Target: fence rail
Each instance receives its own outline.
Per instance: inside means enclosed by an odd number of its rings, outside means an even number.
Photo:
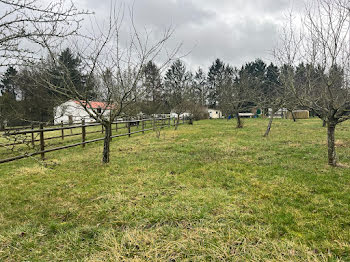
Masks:
[[[4,128],[0,129],[0,132],[4,132],[28,130],[38,128],[40,127],[40,124],[42,124],[46,127],[53,127],[51,128],[67,126],[69,129],[69,126],[73,126],[77,124],[79,125],[80,123],[75,122],[71,123],[63,123],[63,121],[60,122],[62,123],[54,124],[53,124],[49,122],[39,122],[33,123],[30,125],[14,126],[2,127]],[[135,119],[135,116],[124,116],[119,118],[120,119],[122,119],[127,118],[125,119],[131,118]],[[169,114],[158,114],[158,116],[169,116]],[[119,121],[117,122],[121,122],[123,121]],[[137,116],[140,117],[142,116]]]
[[[58,131],[61,130],[61,134],[60,136],[52,137],[45,137],[45,140],[49,140],[58,138],[62,138],[62,140],[66,137],[81,135],[81,133],[75,134],[66,134],[65,135],[64,130],[70,130],[72,131],[73,129],[82,128],[83,124],[77,124],[69,126],[64,126],[63,123],[59,127],[41,128],[44,125],[42,124],[39,125],[39,129],[33,129],[35,128],[22,130],[16,129],[16,131],[10,132],[6,132],[5,131],[4,136],[10,136],[21,135],[32,134],[32,143],[40,141],[39,139],[35,139],[34,134],[37,133],[39,134],[42,130],[42,128],[44,132],[54,131]],[[122,129],[127,128],[127,123],[131,122],[132,123],[136,123],[138,126],[141,121],[143,123],[149,121],[153,121],[153,118],[147,118],[143,119],[138,119],[128,120],[116,121],[112,123],[112,125],[116,125],[116,129]],[[17,142],[4,144],[0,144],[0,146],[11,146],[15,145],[26,144],[26,142],[21,141],[23,142]],[[97,122],[93,123],[84,124],[85,127],[102,126],[101,123],[95,123]],[[92,132],[88,132],[85,134],[99,133],[99,131],[94,131]],[[158,117],[154,119],[158,120],[163,119]],[[125,126],[121,126],[117,124],[125,124]],[[102,134],[103,133],[103,129],[101,129]],[[167,118],[169,117],[164,117]]]
[[[40,154],[43,160],[45,157],[45,153],[61,150],[82,145],[84,148],[86,144],[101,141],[105,139],[104,137],[88,140],[86,140],[86,135],[94,133],[104,133],[103,125],[99,123],[95,123],[85,124],[84,119],[80,125],[69,126],[65,127],[63,126],[55,128],[44,128],[42,123],[40,124],[39,129],[32,129],[5,133],[4,136],[11,136],[31,134],[31,140],[29,141],[34,147],[35,142],[39,142],[40,150],[35,152],[32,152],[4,159],[0,159],[0,164],[34,156]],[[144,133],[148,131],[154,130],[159,127],[161,128],[175,126],[176,124],[175,119],[173,119],[173,123],[171,117],[158,118],[137,119],[133,120],[126,120],[113,122],[111,127],[115,126],[115,130],[117,131],[121,129],[127,129],[127,133],[118,134],[109,136],[111,139],[126,136],[130,137],[133,134]],[[53,139],[64,139],[64,137],[77,136],[81,134],[81,142],[62,146],[45,149],[45,141]],[[86,127],[92,127],[94,126],[102,126],[101,131],[86,132]],[[69,130],[76,129],[81,127],[81,133],[73,134],[64,134],[64,130]],[[61,136],[45,137],[46,132],[61,131]],[[142,126],[142,129],[134,131],[130,131],[132,126],[139,128],[140,122]],[[25,144],[25,142],[16,143],[6,145],[16,145]],[[34,134],[39,134],[39,139],[34,138]],[[185,119],[178,123],[180,124],[185,124]]]

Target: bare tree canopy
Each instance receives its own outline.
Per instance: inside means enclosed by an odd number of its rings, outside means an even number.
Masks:
[[[64,0],[46,2],[39,0],[0,0],[0,66],[12,64],[17,64],[22,61],[37,56],[36,52],[32,46],[36,44],[42,45],[42,39],[45,38],[46,42],[53,44],[55,39],[59,38],[63,38],[77,33],[83,15],[89,12],[78,10],[72,2]]]
[[[163,59],[160,69],[164,68],[173,58],[179,49],[180,45],[170,50],[166,49],[165,45],[173,33],[172,28],[166,28],[157,40],[151,39],[149,32],[145,30],[138,30],[134,22],[132,7],[126,8],[122,6],[112,5],[110,16],[107,22],[107,26],[102,27],[97,23],[92,30],[92,34],[85,37],[83,42],[76,46],[81,65],[85,73],[83,86],[77,85],[69,69],[59,56],[56,49],[52,49],[44,35],[41,39],[49,54],[48,63],[60,69],[58,73],[54,73],[44,62],[39,69],[43,73],[43,77],[38,81],[38,85],[43,85],[64,101],[71,100],[77,101],[91,117],[104,126],[105,132],[103,159],[104,164],[109,162],[109,148],[111,132],[111,124],[120,116],[127,113],[137,101],[139,97],[145,97],[149,89],[143,87],[142,82],[146,65],[149,61],[153,61],[162,55]],[[91,86],[93,86],[96,98],[103,102],[103,107],[99,110],[91,106]],[[126,26],[125,19],[132,27]]]
[[[283,83],[291,92],[295,97],[298,104],[309,109],[326,122],[328,129],[328,161],[330,165],[336,166],[337,162],[334,137],[336,125],[350,118],[350,13],[349,2],[346,0],[314,0],[306,8],[306,10],[301,20],[301,26],[297,26],[293,24],[293,17],[290,18],[289,25],[282,36],[281,44],[275,53],[278,60],[285,65],[286,71]],[[298,76],[298,82],[295,78],[296,72]]]

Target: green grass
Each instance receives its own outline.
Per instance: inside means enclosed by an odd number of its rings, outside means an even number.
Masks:
[[[350,122],[338,126],[336,133],[339,160],[346,168],[332,168],[327,166],[326,129],[321,127],[321,121],[315,119],[298,121],[276,120],[268,138],[262,138],[268,120],[248,119],[243,129],[235,129],[233,121],[219,120],[209,120],[197,122],[192,126],[181,126],[179,130],[165,129],[158,140],[154,133],[116,139],[111,143],[111,164],[101,165],[102,142],[47,154],[47,165],[42,165],[32,159],[28,159],[0,165],[0,261],[350,261],[350,167],[350,132]]]

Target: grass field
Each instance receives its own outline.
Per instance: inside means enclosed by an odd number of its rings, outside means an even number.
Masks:
[[[0,261],[350,261],[350,167],[350,132],[350,123],[342,123],[336,131],[338,157],[344,168],[332,168],[327,166],[326,129],[321,127],[321,121],[316,119],[294,122],[287,120],[275,120],[269,138],[262,138],[268,120],[250,119],[245,121],[245,129],[235,129],[233,121],[219,120],[196,121],[193,126],[180,126],[179,130],[165,129],[158,140],[154,133],[116,139],[111,144],[111,164],[101,165],[102,143],[88,144],[84,150],[80,147],[50,153],[45,166],[32,159],[28,159],[0,165]]]

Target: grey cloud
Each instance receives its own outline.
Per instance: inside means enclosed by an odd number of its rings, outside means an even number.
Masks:
[[[192,1],[186,0],[175,0],[177,1],[169,0],[128,0],[124,1],[117,1],[117,7],[124,5],[125,9],[133,8],[134,13],[137,23],[152,26],[166,26],[173,23],[175,26],[179,26],[190,23],[197,24],[202,22],[203,20],[211,18],[214,14],[214,12],[207,10],[205,10],[195,5]],[[103,0],[99,1],[93,0],[85,0],[85,6],[96,11],[99,16],[103,16],[108,13],[111,7],[111,4],[109,0]]]
[[[231,64],[237,66],[256,58],[271,59],[270,54],[278,37],[278,26],[283,18],[285,13],[289,11],[292,6],[297,9],[304,0],[215,0],[125,0],[125,5],[134,5],[135,22],[139,28],[150,28],[153,33],[153,38],[157,38],[161,31],[170,25],[174,26],[176,30],[173,39],[168,46],[173,47],[180,42],[184,43],[183,53],[191,51],[189,55],[184,58],[191,68],[201,66],[205,68],[218,57]],[[110,6],[110,0],[79,0],[89,8],[95,10],[100,18],[107,16]]]
[[[305,0],[110,0],[72,0],[79,8],[88,9],[96,13],[96,20],[103,25],[102,20],[107,21],[112,2],[118,6],[122,4],[127,7],[134,6],[135,23],[140,30],[147,28],[151,33],[150,39],[157,39],[163,30],[170,26],[175,27],[175,34],[169,44],[169,49],[183,42],[182,54],[191,51],[184,59],[191,68],[201,67],[206,68],[218,57],[231,64],[237,66],[257,58],[270,59],[270,52],[273,48],[278,37],[278,27],[287,12],[293,7],[294,11],[299,12]],[[84,25],[84,32],[92,30],[89,17]],[[126,19],[126,26],[121,34],[128,36],[128,29],[130,25]]]
[[[193,44],[193,48],[190,55],[185,59],[195,66],[198,64],[206,67],[217,58],[219,58],[235,66],[239,66],[244,63],[259,57],[268,60],[270,52],[274,45],[276,38],[276,33],[277,29],[276,25],[270,22],[257,23],[252,20],[248,19],[236,24],[216,23],[209,24],[204,28],[191,27],[187,31],[183,31],[178,33],[187,45]]]

